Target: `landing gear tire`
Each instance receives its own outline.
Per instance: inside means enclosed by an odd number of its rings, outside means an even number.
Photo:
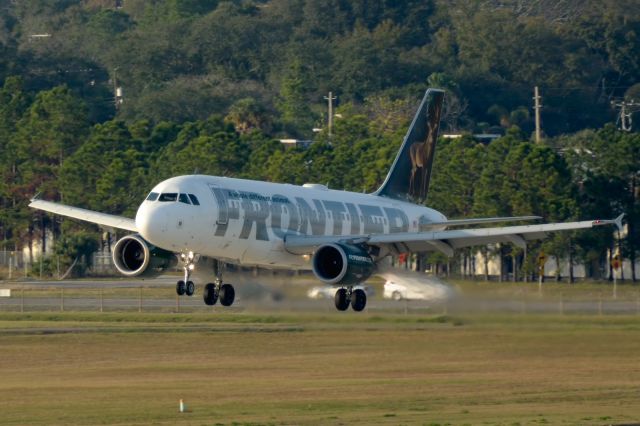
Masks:
[[[179,296],[181,296],[185,294],[186,290],[186,286],[184,281],[183,280],[179,280],[176,285],[176,291]]]
[[[358,312],[363,310],[365,308],[367,300],[366,293],[361,289],[357,289],[352,292],[351,297],[351,305],[353,310]]]
[[[195,285],[193,281],[187,281],[186,284],[185,292],[187,296],[193,296],[193,295],[195,292]]]
[[[223,306],[230,306],[233,304],[235,297],[235,290],[231,284],[223,284],[220,288],[220,292],[219,296],[220,302]]]
[[[392,295],[392,299],[396,301],[398,301],[402,300],[402,296],[400,292],[396,291],[394,291]]]
[[[211,306],[215,305],[218,299],[218,292],[216,288],[216,285],[212,283],[209,283],[205,285],[204,290],[203,297],[205,304]]]
[[[349,306],[350,302],[349,294],[345,288],[341,288],[336,291],[336,292],[334,300],[335,300],[335,305],[337,309],[341,311],[345,311]]]

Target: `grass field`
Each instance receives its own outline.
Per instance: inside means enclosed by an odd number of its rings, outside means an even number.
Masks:
[[[1,313],[0,322],[0,425],[176,424],[203,425],[264,424],[501,424],[508,425],[633,423],[640,420],[640,319],[636,317],[599,317],[520,315],[459,317],[333,314],[185,314]],[[180,398],[188,405],[188,413],[177,412]]]

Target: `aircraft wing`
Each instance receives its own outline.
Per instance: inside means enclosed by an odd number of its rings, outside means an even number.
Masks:
[[[509,222],[522,221],[526,221],[540,219],[542,218],[539,216],[519,216],[515,217],[498,217],[480,218],[458,219],[452,219],[441,222],[431,222],[420,226],[425,226],[427,229],[430,228],[442,226],[450,227],[453,226],[470,225],[475,224]]]
[[[405,252],[439,251],[449,256],[453,256],[454,249],[491,243],[511,243],[523,248],[526,246],[526,241],[545,238],[548,232],[590,228],[597,226],[613,224],[621,228],[623,214],[612,220],[596,220],[573,222],[501,227],[418,232],[410,232],[385,234],[330,236],[287,235],[285,242],[285,248],[290,252],[296,254],[305,254],[312,253],[318,247],[324,244],[340,242],[355,244],[364,243],[374,246],[386,247],[390,252],[397,254]]]
[[[29,205],[30,207],[59,215],[93,223],[109,229],[120,229],[137,232],[135,221],[132,219],[119,216],[102,213],[48,201],[33,199]]]

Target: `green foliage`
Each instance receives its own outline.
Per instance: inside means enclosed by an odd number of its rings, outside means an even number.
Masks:
[[[452,217],[538,214],[549,220],[614,216],[625,211],[629,220],[628,235],[621,247],[626,256],[636,256],[639,242],[638,137],[602,125],[614,118],[608,100],[613,97],[638,98],[640,11],[630,0],[564,3],[552,9],[534,5],[523,9],[515,2],[456,2],[410,0],[403,2],[277,0],[249,2],[176,0],[126,1],[120,10],[107,1],[34,0],[5,3],[0,21],[0,175],[0,226],[6,246],[25,247],[44,225],[60,235],[58,223],[33,219],[26,200],[37,192],[65,203],[132,216],[146,191],[160,180],[179,174],[201,173],[294,183],[316,182],[355,191],[373,191],[380,185],[396,153],[421,92],[429,85],[447,90],[442,128],[448,131],[504,131],[506,135],[486,146],[466,137],[439,143],[428,203]],[[596,262],[613,243],[609,230],[590,231],[548,241],[544,249],[559,256],[570,254]],[[533,129],[531,93],[534,85],[541,86],[543,129],[546,135],[568,134],[549,140],[549,146],[534,145],[526,140]],[[284,149],[274,137],[316,138],[310,150]],[[331,137],[327,131],[325,98],[329,90],[339,98]],[[116,111],[113,101],[115,83],[124,90],[124,101]],[[313,127],[325,128],[318,135],[311,133]]]
[[[578,202],[585,217],[614,217],[621,213],[626,213],[627,235],[621,242],[621,248],[624,256],[635,259],[640,245],[640,194],[638,178],[640,151],[640,134],[617,131],[612,125],[596,131],[586,131],[559,138],[555,142],[566,154],[567,161],[572,171],[573,180],[579,188]],[[612,247],[613,242],[611,233],[603,230],[580,235],[579,247],[586,247],[580,254],[586,260],[596,260],[602,257],[604,250]]]
[[[141,143],[133,139],[125,124],[119,121],[113,121],[95,126],[89,139],[71,156],[65,161],[61,169],[60,178],[64,201],[70,204],[86,206],[93,209],[121,213],[135,213],[135,203],[139,202],[147,188],[146,176],[148,167],[147,158],[141,150]]]
[[[309,89],[307,78],[307,72],[298,59],[294,59],[281,82],[279,99],[277,104],[278,108],[281,113],[281,122],[285,130],[294,135],[309,135],[313,122],[311,111],[309,107],[309,103],[305,96]]]
[[[640,66],[638,61],[640,14],[628,0],[613,0],[603,3],[589,1],[583,6],[558,5],[552,9],[541,7],[524,8],[511,1],[496,7],[493,2],[466,2],[420,1],[390,2],[278,0],[267,2],[196,1],[192,0],[125,1],[123,9],[113,9],[113,2],[89,1],[13,2],[5,7],[0,25],[0,79],[10,70],[25,77],[29,87],[40,90],[64,83],[88,102],[92,116],[105,121],[115,68],[126,99],[118,114],[128,120],[144,119],[186,121],[204,119],[213,113],[226,114],[233,103],[251,95],[272,114],[268,122],[281,123],[287,131],[307,135],[312,110],[323,105],[323,97],[330,89],[344,101],[364,99],[388,90],[421,84],[434,72],[446,75],[458,88],[454,93],[463,108],[453,125],[470,129],[477,123],[488,121],[487,108],[495,103],[510,112],[530,103],[532,85],[541,86],[546,107],[543,112],[546,134],[574,131],[590,123],[605,123],[609,106],[602,95],[621,95],[640,79]],[[280,104],[277,113],[267,103],[277,99]],[[523,125],[522,120],[511,120],[511,124]],[[549,18],[555,12],[561,19]],[[245,90],[251,84],[254,94]]]
[[[229,108],[229,112],[225,118],[225,121],[232,123],[237,131],[242,134],[256,130],[269,131],[270,129],[269,117],[267,116],[265,108],[252,98],[245,98],[237,101]]]
[[[442,141],[437,149],[434,166],[433,181],[428,198],[429,205],[451,217],[458,218],[472,215],[474,211],[474,200],[476,200],[476,193],[479,189],[478,181],[483,168],[486,164],[486,149],[483,145],[476,143],[469,135],[448,141]]]
[[[66,269],[76,262],[73,272],[76,276],[83,274],[85,269],[90,266],[91,255],[98,249],[97,237],[94,233],[83,231],[76,231],[72,233],[67,233],[62,236],[56,241],[55,250],[55,254],[60,264],[60,272],[64,273]],[[50,256],[48,260],[52,265],[52,259]]]

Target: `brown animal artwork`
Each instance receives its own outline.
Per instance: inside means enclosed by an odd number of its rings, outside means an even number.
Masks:
[[[428,183],[430,176],[429,170],[433,158],[435,145],[440,115],[439,109],[435,108],[429,112],[427,119],[427,134],[424,141],[413,143],[409,148],[409,152],[411,163],[411,169],[409,191],[410,195],[419,200],[423,200],[426,196]]]

